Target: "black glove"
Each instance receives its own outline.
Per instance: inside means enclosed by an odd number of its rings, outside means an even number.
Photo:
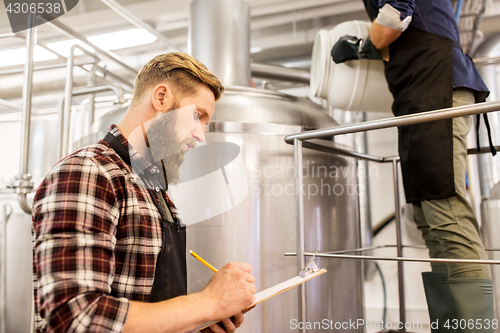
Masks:
[[[341,37],[333,47],[331,51],[331,55],[335,63],[340,63],[344,62],[348,60],[359,59],[382,59],[381,55],[372,43],[369,36],[363,39],[356,37],[348,35]]]

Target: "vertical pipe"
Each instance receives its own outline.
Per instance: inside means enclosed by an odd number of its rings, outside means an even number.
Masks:
[[[365,173],[358,172],[358,185],[365,190],[360,190],[359,199],[360,226],[361,242],[361,247],[371,247],[372,243],[371,211],[370,198],[369,167],[369,162],[366,160],[358,160],[358,170],[364,170]],[[367,138],[368,134],[366,131],[360,132],[354,134],[354,140],[358,153],[368,154],[368,142]],[[365,279],[370,279],[376,272],[374,261],[365,260],[363,261],[364,269],[364,275]],[[353,112],[353,118],[351,123],[359,123],[367,121],[366,112]],[[365,254],[371,255],[373,251],[369,251]]]
[[[94,60],[94,67],[97,66],[100,59],[99,57],[80,46],[76,44],[71,47],[69,56],[67,59],[67,72],[65,88],[64,99],[64,105],[62,121],[62,130],[60,127],[62,137],[61,150],[61,158],[69,153],[69,145],[70,119],[71,108],[73,93],[73,78],[74,56],[75,58],[74,51],[77,49],[81,50],[84,54],[91,56]]]
[[[0,208],[0,231],[1,235],[0,240],[0,333],[6,333],[6,317],[7,319],[6,308],[7,310],[6,303],[7,300],[6,295],[6,290],[7,286],[6,281],[6,269],[7,249],[6,244],[7,238],[6,234],[7,228],[6,229],[8,217],[7,210],[7,204],[3,204]]]
[[[95,94],[90,94],[89,97],[89,113],[88,117],[89,125],[88,133],[82,133],[83,135],[87,135],[91,133],[91,127],[94,121],[95,111]],[[89,73],[88,80],[88,86],[92,87],[96,85],[97,81],[96,70],[97,70],[99,65],[95,64]]]
[[[188,52],[200,61],[219,78],[223,85],[232,86],[230,85],[250,86],[250,16],[249,5],[244,0],[194,0],[191,4],[188,37]]]
[[[295,172],[296,186],[296,211],[297,233],[297,258],[298,272],[305,267],[305,227],[304,210],[303,181],[303,156],[302,141],[294,139]],[[306,322],[306,303],[305,284],[300,284],[298,292],[299,297],[298,302],[299,306],[298,319],[299,322]],[[306,333],[305,325],[301,332]]]
[[[36,28],[27,29],[26,42],[27,56],[24,71],[23,95],[22,124],[23,133],[21,137],[21,157],[20,164],[21,176],[28,173],[29,147],[31,118],[32,98],[33,70],[33,55],[36,38]]]
[[[398,169],[399,160],[395,159],[392,162],[393,169],[395,208],[396,231],[397,251],[397,257],[403,257],[402,234],[401,221],[402,223],[402,215],[400,199],[400,183]],[[398,260],[398,278],[399,296],[400,318],[400,322],[403,323],[403,327],[400,332],[406,333],[406,328],[404,327],[404,323],[406,323],[405,294],[404,281],[403,262]]]
[[[69,151],[69,134],[71,106],[72,102],[73,78],[73,69],[74,61],[73,63],[75,46],[74,44],[71,48],[69,56],[67,59],[67,68],[65,88],[64,99],[64,105],[62,122],[63,126],[62,134],[61,157],[63,157],[67,155]]]
[[[27,56],[24,71],[23,98],[22,121],[21,149],[20,166],[20,175],[18,176],[19,184],[16,190],[18,194],[18,201],[24,212],[31,214],[31,208],[27,201],[27,195],[32,189],[31,177],[28,172],[29,170],[29,150],[31,123],[33,75],[33,55],[36,42],[37,28],[33,28],[27,29],[26,40],[26,44]],[[35,16],[28,15],[28,20],[34,20]]]
[[[57,144],[56,148],[57,158],[56,156],[57,161],[61,160],[63,156],[63,150],[64,128],[64,113],[65,101],[64,97],[60,100],[58,108],[58,123]]]

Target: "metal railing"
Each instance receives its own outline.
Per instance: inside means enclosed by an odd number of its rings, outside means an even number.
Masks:
[[[305,240],[304,195],[301,190],[303,183],[302,165],[303,155],[303,147],[329,153],[380,163],[391,163],[393,172],[395,214],[396,226],[396,241],[397,257],[389,257],[371,256],[352,254],[354,255],[335,253],[316,253],[317,257],[323,257],[366,260],[380,260],[397,261],[398,267],[398,278],[400,322],[406,322],[406,311],[405,302],[403,266],[403,261],[416,262],[449,262],[491,264],[500,264],[500,261],[494,260],[437,259],[433,258],[411,258],[403,257],[403,250],[401,226],[402,214],[400,199],[400,178],[398,168],[399,156],[382,157],[358,153],[354,151],[338,147],[332,141],[316,139],[330,138],[335,136],[416,124],[433,121],[477,114],[500,111],[500,100],[476,104],[443,109],[416,114],[346,125],[324,129],[309,131],[285,136],[285,142],[294,145],[295,157],[296,211],[297,233],[297,253],[284,253],[288,256],[297,255],[297,265],[299,272],[305,265],[306,257],[316,254],[305,251]],[[306,321],[306,306],[305,289],[303,285],[299,288],[299,321]],[[480,153],[489,152],[489,148],[481,148]],[[361,248],[348,251],[365,251]],[[469,150],[470,153],[478,153],[474,150]],[[406,332],[404,326],[401,332]]]
[[[67,141],[69,138],[69,116],[71,109],[72,96],[79,93],[73,90],[73,69],[75,65],[81,65],[83,68],[83,64],[75,64],[75,58],[74,53],[75,49],[79,49],[93,59],[93,67],[90,71],[89,84],[95,84],[95,80],[96,70],[99,70],[111,78],[119,82],[126,87],[132,86],[127,80],[107,71],[98,65],[100,59],[99,55],[112,61],[128,71],[131,75],[135,76],[137,71],[123,62],[115,55],[110,52],[105,51],[88,41],[85,37],[74,31],[56,19],[49,22],[45,21],[41,16],[34,15],[29,18],[33,20],[39,19],[43,20],[58,31],[71,38],[75,38],[86,44],[94,49],[95,53],[89,51],[77,45],[72,46],[70,55],[67,59],[67,63],[68,71],[66,79],[65,97],[63,101],[64,107],[64,116],[61,120],[60,139],[58,143],[58,152],[67,152]],[[24,212],[31,214],[31,208],[27,201],[27,194],[33,190],[33,184],[31,180],[31,176],[28,172],[29,160],[29,150],[32,104],[34,63],[33,58],[37,30],[36,26],[27,30],[26,37],[26,43],[27,57],[24,69],[23,100],[22,109],[22,126],[21,147],[20,174],[12,181],[11,186],[17,192],[19,203]],[[106,90],[113,90],[118,96],[121,102],[124,94],[115,92],[119,89],[110,85],[101,87],[95,87],[95,91],[90,88],[87,92],[92,99],[94,93]],[[16,34],[10,34],[4,37],[16,37]],[[93,117],[92,107],[90,117]],[[6,105],[6,100],[1,103]],[[59,54],[59,58],[63,58]]]

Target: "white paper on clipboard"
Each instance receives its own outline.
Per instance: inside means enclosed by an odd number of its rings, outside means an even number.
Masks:
[[[306,272],[304,277],[298,276],[295,277],[255,294],[255,301],[247,308],[250,308],[258,304],[283,292],[299,285],[322,274],[328,271],[324,268],[314,272]],[[204,324],[189,333],[194,333],[204,329],[220,321],[212,321]]]

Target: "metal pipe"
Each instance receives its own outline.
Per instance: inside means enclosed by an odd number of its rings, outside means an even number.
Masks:
[[[304,148],[314,149],[315,150],[338,155],[357,158],[359,159],[381,163],[386,162],[391,162],[385,159],[385,158],[361,153],[336,146],[331,141],[331,146],[329,141],[325,141],[321,142],[321,140],[312,140],[310,141],[303,141],[302,144]]]
[[[0,34],[0,38],[4,38],[17,37],[17,34],[15,33],[2,33],[4,34]]]
[[[20,174],[17,178],[16,192],[18,193],[18,201],[24,212],[31,214],[31,207],[28,205],[26,196],[32,189],[31,175],[28,173],[29,169],[29,146],[30,140],[31,118],[33,84],[33,55],[36,41],[37,27],[27,29],[26,40],[26,47],[27,55],[26,59],[23,89],[23,99],[22,120],[21,129],[22,127],[21,143]]]
[[[289,135],[285,137],[285,143],[292,144],[294,139],[305,140],[320,138],[325,138],[333,136],[387,128],[399,126],[403,126],[438,120],[451,118],[475,114],[486,113],[500,110],[500,100],[451,108],[435,110],[412,115],[408,115],[365,122],[357,124],[339,126],[325,129],[308,131],[300,133]]]
[[[1,235],[0,240],[0,333],[6,333],[7,303],[7,297],[6,293],[7,285],[6,265],[7,257],[7,234],[6,236],[7,228],[7,223],[10,216],[7,212],[7,207],[11,206],[8,204],[2,204],[0,211],[1,216],[0,221],[0,231]]]
[[[491,152],[491,148],[489,147],[481,147],[480,146],[479,151],[475,148],[471,148],[467,150],[467,154],[470,155],[476,155],[480,154],[489,153]],[[493,147],[498,151],[500,151],[500,145],[498,145],[496,146]]]
[[[90,133],[91,129],[91,127],[94,121],[95,105],[95,94],[90,92],[89,97],[89,113],[88,117],[89,125],[89,132],[87,133]],[[88,77],[88,81],[87,86],[92,87],[96,86],[97,80],[96,74],[97,66],[98,65],[94,65],[89,73]]]
[[[251,76],[257,78],[277,80],[299,83],[308,84],[310,83],[310,72],[305,70],[289,68],[281,66],[257,63],[250,63],[251,72]]]
[[[130,92],[133,92],[133,83],[115,74],[100,66],[98,66],[98,72],[101,72],[104,77],[108,77],[113,80],[117,81],[130,88]],[[67,66],[67,58],[64,58],[66,61],[65,63],[56,64],[39,66],[34,67],[34,71],[55,69],[60,68],[64,68]],[[16,68],[12,69],[0,71],[0,75],[6,75],[22,73],[24,72],[24,68]],[[79,67],[87,71],[90,71],[83,66],[88,65],[92,65],[95,63],[89,62],[75,62],[74,66]]]
[[[27,193],[18,193],[18,202],[22,210],[26,213],[31,215],[32,212],[31,205],[28,204],[27,199]],[[30,178],[25,180],[26,181],[30,182],[29,192],[31,192],[33,184],[32,186],[32,183],[30,181],[31,177],[29,174]]]
[[[111,9],[117,13],[138,28],[142,28],[154,35],[162,42],[172,50],[177,50],[178,48],[172,44],[169,39],[157,30],[133,14],[122,6],[117,2],[113,0],[100,0],[105,4]]]
[[[397,248],[397,245],[379,245],[377,246],[364,247],[360,248],[347,250],[333,251],[327,252],[325,253],[332,254],[338,254],[354,252],[358,252],[371,251],[384,248]],[[425,246],[411,245],[402,245],[403,248],[424,249],[424,250],[428,248]]]
[[[37,66],[32,69],[35,71],[44,70],[60,68],[66,67],[66,63],[57,63],[59,64],[45,65],[41,66]],[[5,70],[0,71],[0,75],[7,75],[23,73],[24,71],[24,66],[21,68],[16,68]]]
[[[95,65],[99,62],[100,58],[99,57],[80,46],[75,44],[71,47],[69,56],[67,59],[67,72],[65,89],[64,100],[65,100],[64,105],[63,126],[62,137],[61,156],[64,156],[68,154],[69,140],[69,135],[70,117],[72,100],[73,92],[73,78],[74,56],[75,58],[74,51],[77,49],[81,50],[84,54],[90,55],[95,61]]]
[[[28,174],[29,145],[31,117],[33,81],[33,57],[36,35],[36,28],[27,29],[27,42],[26,46],[27,52],[27,57],[24,70],[23,99],[23,104],[22,109],[23,117],[22,124],[23,134],[21,138],[21,156],[20,165],[21,167],[20,174]]]
[[[95,45],[87,40],[84,36],[78,33],[67,26],[57,19],[54,19],[50,21],[46,21],[47,24],[53,27],[53,28],[71,38],[77,39],[94,49],[96,54],[103,56],[118,64],[127,70],[133,75],[137,75],[138,71],[129,66],[122,61],[117,56],[110,52],[105,51]]]
[[[482,66],[487,65],[496,64],[500,63],[500,57],[484,57],[480,58],[474,58],[473,61],[476,67],[478,66]]]
[[[202,63],[219,78],[224,86],[250,86],[251,81],[250,68],[250,11],[248,3],[242,0],[195,0],[191,3],[190,12],[188,47],[188,52]]]
[[[116,95],[118,98],[117,103],[125,103],[126,101],[124,97],[123,96],[123,88],[119,87],[109,84],[106,85],[102,85],[91,87],[82,87],[73,89],[73,91],[72,95],[74,96],[78,96],[87,94],[92,93],[98,93],[108,91],[113,91]]]
[[[336,258],[343,259],[373,260],[393,261],[410,262],[426,262],[433,263],[431,262],[444,263],[466,263],[479,264],[500,265],[500,260],[484,260],[462,259],[452,259],[430,258],[421,258],[399,257],[388,257],[374,256],[354,255],[334,254],[314,252],[307,252],[303,254],[306,256],[311,256],[316,255],[316,257]],[[296,256],[296,253],[291,252],[289,253],[284,253],[285,256]]]
[[[296,192],[295,190],[296,208],[296,229],[297,253],[299,254],[297,257],[297,265],[298,273],[305,268],[305,229],[304,206],[304,198],[302,189],[303,187],[303,156],[302,141],[295,139],[294,142],[295,168]],[[298,293],[299,308],[298,311],[298,321],[303,323],[306,319],[306,303],[305,286],[303,284],[299,286]],[[307,331],[304,324],[304,328],[300,331],[304,333]]]
[[[64,111],[65,99],[64,97],[59,101],[58,112],[58,121],[57,128],[58,128],[56,140],[56,156],[57,162],[61,160],[63,156],[63,152],[62,148],[63,144],[64,128]]]
[[[361,245],[365,247],[371,246],[373,236],[371,218],[370,182],[369,181],[369,164],[367,160],[361,160],[356,161],[358,165],[359,176],[357,177],[359,186],[364,189],[358,194],[359,210],[360,237]],[[355,146],[360,153],[367,154],[368,152],[368,143],[367,132],[362,132],[354,134],[354,140]],[[370,261],[364,261],[364,276],[365,280],[369,280],[376,273],[375,263]],[[366,112],[354,112],[352,115],[354,123],[363,122],[367,120]]]
[[[64,142],[63,142],[66,131],[67,131],[68,139],[69,141],[69,124],[65,120],[66,118],[70,118],[70,114],[66,115],[65,103],[66,97],[63,97],[59,103],[58,120],[59,118],[58,125],[57,152],[57,160],[60,160],[66,154],[63,150]],[[91,93],[98,93],[108,91],[113,91],[118,98],[117,103],[125,103],[126,101],[123,95],[123,90],[119,87],[110,84],[108,85],[103,85],[91,87],[86,87],[76,88],[72,90],[71,96],[78,96],[85,95]],[[69,142],[67,142],[65,146],[69,146]]]
[[[13,108],[19,110],[23,110],[23,106],[19,104],[15,103],[2,99],[0,99],[0,105],[7,106],[5,107]]]
[[[306,141],[302,141],[302,147],[328,153],[343,156],[356,158],[358,159],[380,163],[391,163],[399,158],[398,156],[383,157],[367,154],[358,153],[349,149],[334,146],[333,142],[316,139],[311,139]],[[479,151],[475,148],[471,148],[467,150],[467,154],[471,155],[484,154],[490,154],[490,147],[480,147]],[[500,146],[495,146],[496,151],[500,151]]]
[[[402,234],[402,229],[401,225],[402,221],[402,213],[400,199],[400,184],[398,168],[398,161],[394,160],[392,164],[393,168],[394,197],[395,199],[395,215],[396,229],[396,233],[397,257],[403,257]],[[399,298],[400,322],[405,323],[406,321],[405,292],[404,281],[404,272],[403,261],[398,261],[398,284]],[[404,333],[406,329],[403,325],[403,327],[400,331]]]

